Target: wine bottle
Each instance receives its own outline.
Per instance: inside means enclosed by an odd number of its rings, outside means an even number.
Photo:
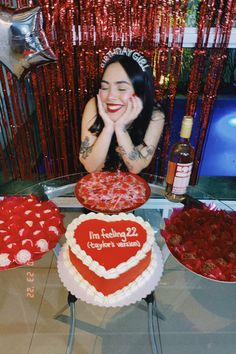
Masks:
[[[193,118],[190,116],[184,116],[181,127],[180,136],[180,140],[172,146],[169,159],[168,166],[166,181],[165,197],[169,200],[173,202],[180,202],[184,199],[190,179],[193,163],[194,154],[194,150],[189,141],[191,135],[193,122]]]

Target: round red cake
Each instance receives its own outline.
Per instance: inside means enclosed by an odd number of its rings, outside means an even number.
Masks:
[[[94,172],[83,177],[76,185],[75,190],[75,194],[80,203],[88,209],[92,211],[108,213],[116,213],[134,210],[146,202],[150,195],[150,188],[148,184],[144,179],[137,175],[120,171],[112,172],[104,171],[106,172]]]

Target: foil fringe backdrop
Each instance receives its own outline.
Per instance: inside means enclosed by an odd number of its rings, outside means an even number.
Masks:
[[[195,155],[192,174],[190,183],[194,185],[197,181],[199,173],[199,169],[208,125],[210,121],[210,116],[215,100],[221,77],[226,56],[226,51],[229,41],[231,32],[236,14],[236,0],[230,0],[228,1],[220,0],[216,9],[216,0],[209,0],[201,3],[198,27],[198,34],[197,41],[194,52],[194,60],[191,69],[189,86],[187,95],[186,114],[194,116],[196,109],[200,89],[200,85],[203,81],[202,75],[204,67],[207,66],[207,48],[211,27],[213,27],[213,19],[217,12],[215,31],[215,35],[213,45],[210,51],[208,66],[201,102],[199,125],[197,135],[197,143],[195,149]]]
[[[156,162],[151,165],[148,172],[157,172],[164,177],[176,91],[181,64],[183,39],[188,1],[154,0],[119,0],[115,2],[110,0],[96,0],[90,1],[80,0],[44,0],[26,1],[0,1],[0,5],[11,8],[31,7],[37,5],[41,6],[44,19],[44,28],[51,47],[58,58],[58,63],[35,68],[24,81],[18,82],[4,68],[0,68],[0,83],[2,87],[3,97],[0,96],[0,107],[2,119],[0,127],[2,133],[4,144],[0,146],[0,159],[5,178],[9,178],[8,170],[13,178],[40,178],[40,171],[37,166],[38,159],[42,156],[44,163],[46,177],[49,178],[79,171],[81,167],[79,161],[80,127],[81,115],[85,104],[98,90],[98,78],[101,73],[100,65],[102,57],[109,49],[123,45],[141,50],[150,60],[154,68],[157,98],[161,101],[166,100],[168,108],[166,125]],[[233,17],[232,13],[233,0],[224,12],[225,20],[219,14],[216,28],[218,34],[215,38],[215,45],[212,51],[211,66],[208,70],[208,86],[205,86],[201,114],[201,128],[199,132],[199,143],[197,147],[194,169],[195,177],[198,172],[198,167],[210,110],[213,103],[213,87],[217,87],[222,69],[219,59],[219,45],[224,55],[230,33],[230,28]],[[210,27],[215,9],[213,0],[208,0],[201,3],[198,27],[198,37],[194,54],[194,62],[191,70],[186,112],[194,115],[206,59],[207,43]],[[32,103],[35,107],[36,120],[32,113]],[[37,136],[40,142],[40,150],[38,146]],[[170,37],[170,26],[173,30]],[[209,97],[209,88],[212,93]]]
[[[170,137],[171,126],[173,117],[174,104],[176,95],[177,86],[181,68],[181,63],[183,51],[183,40],[188,1],[181,1],[183,2],[176,1],[173,3],[160,1],[161,5],[161,23],[160,38],[157,49],[157,61],[155,66],[157,90],[157,96],[160,101],[163,101],[164,97],[167,97],[166,102],[167,107],[166,114],[166,123],[164,128],[162,145],[160,143],[159,152],[159,157],[157,154],[156,166],[156,170],[159,176],[165,176],[165,170]],[[170,30],[170,26],[172,29],[172,41],[169,40]],[[165,87],[165,78],[168,78],[168,88]]]

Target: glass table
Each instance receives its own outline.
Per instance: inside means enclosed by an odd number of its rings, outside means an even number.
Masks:
[[[171,202],[164,198],[164,194],[165,188],[163,178],[150,174],[141,173],[140,176],[148,182],[151,190],[151,195],[147,202],[134,211],[135,215],[139,215],[149,222],[154,229],[156,235],[157,243],[161,246],[164,259],[164,263],[170,255],[164,241],[160,237],[160,230],[163,225],[163,220],[171,215],[173,208],[180,207],[184,205],[192,204],[200,207],[202,202],[208,204],[214,203],[215,206],[225,210],[232,210],[232,207],[228,205],[228,202],[224,202],[216,199],[214,196],[210,195],[205,191],[200,189],[196,186],[189,186],[187,195],[182,204]],[[40,200],[52,200],[60,209],[68,212],[72,211],[83,212],[83,206],[79,203],[74,194],[74,189],[77,182],[88,173],[83,172],[59,177],[38,183],[17,193],[21,195],[26,195],[33,194],[39,197]]]
[[[151,224],[155,232],[156,241],[162,251],[164,266],[164,272],[161,281],[156,290],[145,299],[147,306],[149,335],[151,343],[151,349],[154,354],[160,353],[167,354],[180,352],[176,351],[175,344],[178,347],[179,338],[181,338],[183,349],[181,353],[194,353],[196,352],[190,350],[191,344],[190,338],[194,330],[190,333],[187,324],[191,323],[191,306],[196,305],[196,311],[192,308],[192,318],[199,326],[199,320],[201,323],[201,317],[197,318],[197,310],[201,300],[201,306],[208,304],[203,316],[206,321],[206,313],[212,311],[211,321],[215,310],[215,317],[219,306],[219,301],[214,305],[209,303],[209,296],[216,291],[219,290],[221,294],[220,299],[224,287],[231,294],[232,290],[236,289],[235,284],[229,284],[216,283],[202,278],[190,272],[173,259],[163,239],[159,234],[164,222],[164,218],[168,218],[171,215],[173,208],[179,207],[183,208],[183,204],[173,203],[164,198],[164,189],[163,180],[154,175],[146,174],[140,174],[148,183],[151,189],[151,195],[147,202],[133,212],[136,215],[140,215]],[[70,213],[73,212],[83,213],[83,207],[77,200],[74,195],[74,188],[76,184],[86,173],[80,173],[69,175],[38,183],[32,187],[23,190],[18,193],[24,195],[34,194],[42,200],[50,199],[59,207],[62,212]],[[185,205],[189,203],[199,205],[203,202],[207,204],[213,203],[222,209],[232,210],[227,204],[217,200],[203,191],[199,190],[197,186],[189,187],[187,197],[183,202]],[[75,303],[77,299],[68,292],[68,304],[70,308],[70,328],[67,349],[67,354],[72,353],[76,319],[75,312]],[[213,354],[219,353],[211,351],[212,341],[203,344],[204,348],[195,353]],[[203,290],[201,299],[197,298],[193,301],[191,291],[199,288]],[[182,317],[180,323],[177,314],[181,313],[184,316],[188,316],[185,322]],[[58,256],[61,245],[59,244],[54,250],[55,255]],[[172,339],[171,345],[168,343],[170,334]],[[190,301],[186,310],[184,303]],[[183,337],[183,332],[188,334]]]

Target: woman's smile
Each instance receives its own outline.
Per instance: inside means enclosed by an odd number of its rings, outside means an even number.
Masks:
[[[119,104],[111,103],[107,103],[107,111],[110,113],[115,113],[119,111],[121,108],[122,110],[123,105]]]

